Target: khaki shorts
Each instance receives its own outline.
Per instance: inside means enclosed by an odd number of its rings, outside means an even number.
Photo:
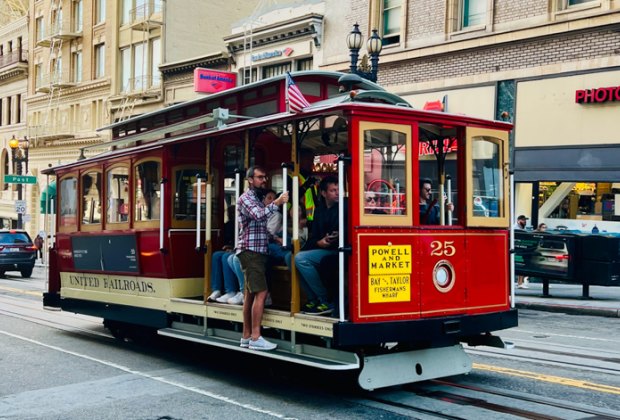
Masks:
[[[237,255],[239,259],[244,276],[246,290],[252,293],[256,293],[267,290],[266,271],[267,255],[262,254],[251,251],[243,251]]]

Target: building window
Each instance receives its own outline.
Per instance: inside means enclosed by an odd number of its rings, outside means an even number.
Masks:
[[[161,38],[154,38],[151,42],[151,84],[150,82],[151,87],[156,87],[160,85],[159,65],[161,64]]]
[[[463,0],[462,7],[462,28],[465,28],[473,26],[480,25],[484,24],[486,19],[486,14],[487,0]]]
[[[7,111],[6,109],[7,119],[7,125],[11,125],[12,123],[12,97],[8,97],[6,103]]]
[[[42,84],[42,65],[43,64],[39,63],[35,65],[35,69],[34,67],[35,73],[35,89],[41,88]]]
[[[296,69],[297,71],[301,71],[312,70],[313,66],[313,61],[312,57],[304,59],[298,60],[297,59],[296,65]]]
[[[266,79],[272,77],[286,73],[287,71],[291,71],[292,63],[288,62],[269,66],[264,66],[262,70],[262,79]]]
[[[35,33],[36,39],[37,41],[41,41],[43,39],[44,35],[44,25],[43,16],[40,16],[35,19],[35,27],[36,35]]]
[[[146,87],[146,70],[145,49],[143,43],[139,43],[134,45],[133,53],[134,59],[134,73],[133,90],[144,90]]]
[[[106,0],[96,0],[96,11],[95,20],[97,24],[100,23],[104,22],[106,18]]]
[[[130,48],[122,48],[120,54],[121,52],[121,92],[128,92],[130,89],[131,67],[131,61]]]
[[[567,5],[570,6],[568,7],[578,5],[586,3],[593,1],[594,0],[568,0],[568,1]]]
[[[126,24],[130,22],[130,14],[132,10],[133,4],[133,0],[122,0],[121,24]]]
[[[22,102],[22,98],[21,94],[17,94],[16,97],[15,122],[16,123],[21,123],[21,113],[22,105],[21,100]]]
[[[82,80],[82,53],[81,51],[77,51],[73,53],[73,70],[72,68],[73,76],[73,81],[77,83],[81,82]]]
[[[382,21],[381,31],[382,33],[383,45],[389,45],[398,44],[400,41],[402,7],[402,0],[383,0]]]
[[[77,32],[81,32],[83,29],[83,19],[82,0],[74,0],[73,5],[74,30]]]
[[[257,81],[257,69],[255,68],[247,68],[242,70],[243,72],[243,85]]]
[[[95,64],[94,69],[95,67],[95,79],[97,79],[105,76],[105,44],[99,44],[95,46]]]

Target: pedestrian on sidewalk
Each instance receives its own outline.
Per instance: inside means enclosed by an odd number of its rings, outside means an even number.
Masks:
[[[515,224],[514,227],[515,230],[525,230],[526,228],[528,218],[524,215],[519,215]],[[517,288],[521,289],[525,289],[529,288],[528,285],[529,282],[527,277],[526,276],[518,275],[517,278]]]
[[[39,235],[37,235],[34,240],[34,244],[37,249],[38,260],[40,258],[43,263],[43,252],[42,254],[43,244],[44,242],[42,237]]]

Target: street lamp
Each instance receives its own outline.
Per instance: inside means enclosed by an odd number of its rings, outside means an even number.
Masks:
[[[28,174],[28,163],[29,141],[25,136],[23,140],[18,140],[13,136],[9,143],[12,153],[12,159],[14,167],[14,173],[19,176],[22,175],[22,165],[25,164],[25,173]],[[22,218],[22,214],[18,212],[17,219],[17,229],[23,229]],[[22,183],[17,183],[18,200],[22,200]]]
[[[370,56],[370,68],[363,58],[362,63],[358,68],[357,61],[358,63],[359,51],[363,42],[363,36],[359,29],[359,25],[357,23],[353,25],[353,29],[347,37],[347,44],[350,51],[350,55],[351,59],[350,68],[351,73],[358,75],[371,81],[376,83],[378,69],[379,55],[382,49],[382,40],[377,33],[377,29],[373,29],[371,37],[368,40],[366,46],[367,51]]]

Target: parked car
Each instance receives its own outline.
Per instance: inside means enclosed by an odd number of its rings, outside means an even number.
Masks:
[[[22,230],[0,230],[0,276],[4,276],[6,271],[19,271],[24,278],[29,278],[32,274],[37,256],[37,248],[27,232]]]
[[[566,242],[550,239],[542,239],[533,254],[533,263],[545,269],[550,270],[566,272],[568,270],[569,256]]]

